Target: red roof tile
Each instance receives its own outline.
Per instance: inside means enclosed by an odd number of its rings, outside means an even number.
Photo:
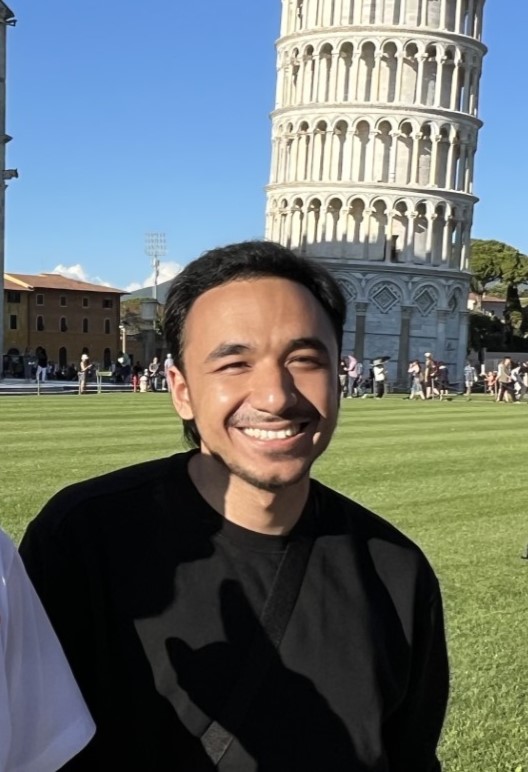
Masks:
[[[127,294],[124,290],[105,286],[105,285],[89,283],[65,277],[59,274],[45,273],[34,275],[14,273],[4,274],[4,280],[14,279],[25,284],[29,290],[38,289],[78,290],[79,291],[104,293],[109,294]]]

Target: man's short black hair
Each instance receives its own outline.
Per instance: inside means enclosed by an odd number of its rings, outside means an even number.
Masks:
[[[298,256],[290,250],[278,244],[267,241],[246,241],[211,250],[190,263],[175,278],[168,293],[164,315],[164,335],[169,348],[173,353],[174,364],[184,373],[184,329],[187,316],[195,300],[209,290],[232,281],[264,277],[280,277],[299,283],[308,289],[319,302],[328,316],[334,330],[339,353],[342,345],[343,329],[346,317],[346,300],[336,280],[319,263]],[[199,446],[200,436],[194,421],[184,421],[184,434],[189,444]]]

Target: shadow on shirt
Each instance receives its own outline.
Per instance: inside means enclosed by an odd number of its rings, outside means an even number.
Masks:
[[[235,581],[225,580],[220,589],[220,598],[226,641],[210,644],[198,649],[193,649],[178,637],[166,638],[166,649],[180,688],[199,709],[234,735],[235,739],[224,758],[229,769],[257,769],[261,772],[287,770],[353,769],[357,756],[346,727],[308,678],[285,667],[277,650],[273,647],[246,601],[246,614],[253,616],[254,637],[253,646],[257,647],[269,664],[261,685],[240,722],[226,706],[229,694],[222,695],[223,703],[219,704],[215,690],[202,675],[229,667],[233,648],[239,650],[237,638],[240,634],[240,626],[230,609],[240,606],[241,587]]]

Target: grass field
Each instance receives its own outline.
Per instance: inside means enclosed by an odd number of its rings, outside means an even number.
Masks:
[[[382,514],[420,544],[434,565],[443,587],[452,671],[452,697],[441,749],[445,772],[528,772],[528,562],[520,559],[528,541],[526,505],[528,489],[526,434],[528,427],[528,405],[495,404],[484,398],[437,403],[415,403],[395,397],[384,400],[346,400],[343,404],[338,431],[332,445],[316,468],[317,477]],[[6,397],[0,399],[0,434],[2,442],[2,493],[0,501],[0,524],[18,541],[26,526],[53,492],[69,483],[139,461],[165,455],[181,448],[181,430],[165,394],[105,394],[89,396]]]

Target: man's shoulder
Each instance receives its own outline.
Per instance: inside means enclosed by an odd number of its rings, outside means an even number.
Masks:
[[[70,485],[57,492],[47,503],[36,520],[54,530],[76,516],[81,517],[87,512],[101,516],[117,508],[123,515],[131,508],[137,510],[139,503],[150,501],[160,484],[169,478],[175,483],[179,472],[184,473],[187,463],[188,453],[182,453],[159,459],[152,460],[129,466]]]
[[[389,521],[343,494],[314,481],[321,511],[318,531],[321,537],[342,537],[350,540],[356,550],[360,551],[365,550],[376,563],[384,564],[388,563],[397,570],[412,568],[412,572],[424,569],[430,571],[429,562],[418,545]]]

